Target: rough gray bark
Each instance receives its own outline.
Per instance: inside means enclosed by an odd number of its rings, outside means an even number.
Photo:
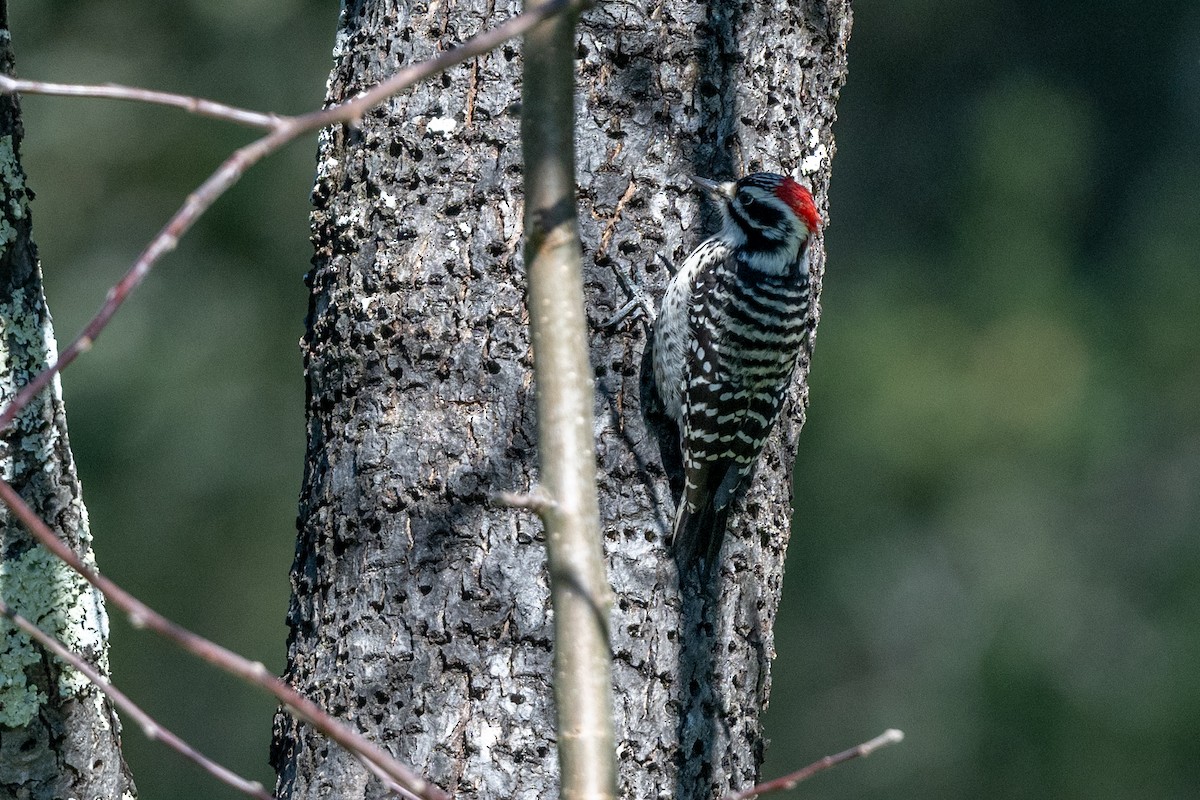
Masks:
[[[0,620],[0,797],[51,800],[70,797],[133,798],[133,784],[120,750],[120,723],[106,697],[80,675],[48,655],[5,620]],[[24,384],[57,357],[50,315],[43,296],[40,267],[32,240],[29,202],[32,198],[18,159],[22,130],[16,98],[0,96],[0,407],[9,403]],[[0,596],[16,610],[108,674],[108,625],[102,598],[88,583],[38,545],[6,507],[0,506]],[[60,388],[58,381],[18,417],[0,442],[0,473],[64,541],[91,562],[91,537],[68,439]],[[0,70],[12,75],[13,61],[5,4],[0,1]]]
[[[321,139],[313,221],[316,250],[305,352],[309,397],[309,447],[293,581],[288,677],[338,715],[345,716],[442,787],[461,797],[551,797],[557,790],[550,680],[551,642],[541,525],[529,516],[485,503],[493,490],[526,490],[535,483],[531,380],[520,258],[519,44],[514,42],[394,101],[351,128],[329,131]],[[673,506],[656,441],[642,419],[640,371],[646,331],[639,323],[614,333],[595,325],[626,300],[617,276],[632,275],[656,296],[668,278],[657,254],[678,261],[711,230],[712,219],[686,181],[688,172],[725,179],[757,168],[807,174],[824,209],[836,95],[844,78],[849,2],[602,3],[585,13],[580,27],[577,139],[585,281],[592,314],[602,521],[617,604],[613,617],[617,734],[623,793],[631,797],[709,797],[753,782],[763,753],[759,718],[769,694],[769,669],[790,514],[790,468],[806,402],[807,352],[796,385],[752,488],[732,520],[717,591],[680,590],[663,539]],[[515,4],[470,0],[432,4],[361,0],[347,3],[340,25],[329,99],[345,98],[393,71],[519,11]],[[279,717],[275,753],[282,797],[380,797],[383,790],[350,757],[328,746],[306,726]],[[818,245],[813,261],[820,276],[825,256]]]

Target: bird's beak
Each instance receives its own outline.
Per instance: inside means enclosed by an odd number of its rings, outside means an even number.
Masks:
[[[726,182],[718,182],[695,176],[690,176],[690,180],[697,186],[713,196],[719,198],[721,197],[730,198],[734,195],[736,187],[736,183],[732,181]]]

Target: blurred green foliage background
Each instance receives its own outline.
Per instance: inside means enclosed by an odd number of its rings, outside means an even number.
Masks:
[[[909,734],[905,744],[817,778],[799,790],[811,798],[1200,798],[1200,242],[1200,5],[1176,0],[1143,4],[977,0],[859,0],[840,115],[827,242],[830,258],[812,380],[812,409],[796,469],[798,511],[778,644],[767,775],[784,772],[896,726]],[[306,307],[307,213],[315,147],[310,138],[255,169],[189,234],[64,380],[71,432],[104,570],[178,620],[280,671],[295,511],[303,458],[303,389],[297,344]],[[74,335],[180,199],[252,133],[168,110],[121,103],[26,97],[24,154],[50,304],[62,342]],[[337,16],[334,4],[314,0],[12,1],[9,14],[20,76],[50,80],[122,82],[196,94],[254,108],[296,113],[320,105]],[[158,717],[226,764],[272,784],[266,761],[273,702],[186,659],[113,615],[115,677]],[[144,798],[235,797],[130,728],[126,749]]]

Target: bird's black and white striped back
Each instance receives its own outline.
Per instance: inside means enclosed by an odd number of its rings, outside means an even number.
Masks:
[[[681,437],[686,480],[673,531],[678,546],[711,566],[720,551],[724,519],[730,505],[750,475],[781,408],[801,346],[808,331],[810,289],[807,257],[802,257],[782,275],[763,274],[732,254],[697,277],[687,317],[695,346],[683,390]]]
[[[672,533],[681,564],[696,564],[706,575],[718,558],[730,505],[745,484],[780,411],[810,320],[809,237],[819,222],[810,193],[790,178],[771,173],[759,173],[725,184],[696,180],[719,199],[724,221],[723,230],[694,249],[670,283],[654,326],[654,378],[664,408],[679,427],[685,482]]]

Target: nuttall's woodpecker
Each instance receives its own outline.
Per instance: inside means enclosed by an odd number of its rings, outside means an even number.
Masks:
[[[692,181],[712,194],[722,211],[723,229],[696,248],[672,278],[655,319],[653,334],[653,381],[667,413],[679,427],[685,484],[674,521],[673,539],[681,565],[707,576],[718,560],[731,504],[745,484],[781,409],[810,321],[809,240],[821,222],[810,191],[788,176],[764,172],[721,183],[696,178]]]

